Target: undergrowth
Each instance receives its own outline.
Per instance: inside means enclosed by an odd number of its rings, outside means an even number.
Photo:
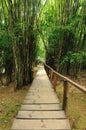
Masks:
[[[68,106],[68,110],[67,115],[69,119],[72,130],[86,130],[86,96],[83,92],[79,92],[81,91],[77,89],[73,86],[69,86],[69,93]],[[61,84],[58,86],[56,91],[59,98],[61,102],[62,103],[63,100],[63,85]],[[61,103],[61,105],[62,107],[62,104]]]
[[[20,108],[21,104],[23,101],[25,96],[28,89],[28,87],[24,87],[24,88],[18,91],[14,92],[12,83],[10,86],[4,88],[0,87],[0,130],[10,130],[11,127],[14,119],[16,117],[17,113]]]

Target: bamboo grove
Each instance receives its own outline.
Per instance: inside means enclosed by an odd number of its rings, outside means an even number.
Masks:
[[[41,1],[37,0],[1,0],[0,3],[0,17],[1,25],[0,32],[2,36],[0,38],[2,39],[0,39],[3,51],[1,51],[1,54],[3,62],[2,63],[5,67],[6,68],[7,66],[6,73],[11,76],[10,77],[11,79],[12,70],[14,69],[15,80],[16,86],[17,89],[22,87],[22,86],[27,84],[31,82],[32,80],[32,63],[35,58],[36,39],[37,35],[35,26],[37,14],[41,5]],[[10,51],[12,53],[9,55]],[[7,58],[8,56],[8,60]]]
[[[47,3],[47,4],[41,17],[40,22],[39,28],[41,28],[41,35],[44,42],[45,40],[46,56],[46,60],[47,64],[48,64],[56,70],[60,72],[60,73],[67,74],[75,76],[77,76],[81,70],[82,69],[86,69],[86,0],[56,0],[52,1],[52,0]]]
[[[42,42],[44,45],[45,55],[44,60],[45,58],[46,63],[61,73],[66,74],[77,76],[81,69],[86,69],[86,7],[86,0],[4,0],[0,0],[0,68],[4,66],[6,70],[6,74],[9,79],[9,83],[12,79],[12,75],[14,72],[14,80],[16,84],[16,89],[18,89],[32,81],[33,75],[32,68],[34,63],[37,58],[37,54],[39,51],[38,46],[43,49],[42,46]]]

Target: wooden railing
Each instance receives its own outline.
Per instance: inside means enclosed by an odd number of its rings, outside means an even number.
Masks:
[[[78,89],[86,94],[86,88],[78,84],[65,76],[64,76],[61,74],[52,69],[51,67],[46,64],[44,64],[45,69],[49,78],[53,85],[55,91],[56,89],[57,83],[57,79],[58,77],[62,79],[61,80],[64,82],[64,86],[63,99],[63,103],[62,107],[66,114],[67,111],[68,105],[68,92],[69,88],[68,83],[69,83],[74,86]]]

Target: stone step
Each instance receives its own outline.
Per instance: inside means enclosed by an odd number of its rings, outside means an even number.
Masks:
[[[46,104],[50,103],[54,104],[52,103],[56,104],[54,103],[59,103],[59,100],[58,99],[56,100],[48,98],[49,99],[44,98],[34,99],[36,98],[32,99],[28,99],[24,100],[23,104],[28,104],[32,103],[33,104],[37,104],[41,103],[42,104],[46,103]]]
[[[38,111],[36,110],[40,111],[44,110],[45,111],[50,110],[55,111],[53,110],[57,111],[55,110],[61,110],[60,106],[58,105],[60,104],[37,104],[33,105],[35,104],[31,104],[29,105],[22,105],[20,110],[26,110],[27,111],[31,110],[34,111],[34,110]]]
[[[14,123],[11,130],[70,130],[69,121],[66,119],[59,120],[57,119],[53,120],[55,119],[51,120],[53,119],[49,120],[42,120],[44,119],[40,120],[35,120],[31,119],[33,120],[29,120],[25,119],[27,120],[23,119],[15,119]]]
[[[19,111],[18,116],[17,114],[17,118],[22,119],[62,119],[66,118],[65,113],[64,115],[64,111]]]

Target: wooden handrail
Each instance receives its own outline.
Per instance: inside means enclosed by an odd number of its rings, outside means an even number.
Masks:
[[[54,73],[58,76],[65,81],[66,81],[73,85],[78,89],[85,93],[86,93],[86,88],[78,84],[67,77],[62,75],[62,74],[59,73],[54,70],[49,66],[47,64],[43,64],[48,68]]]
[[[78,84],[65,76],[64,76],[61,74],[52,69],[51,67],[46,64],[44,64],[45,68],[46,71],[52,83],[55,90],[56,90],[56,84],[57,86],[56,82],[57,84],[57,80],[56,76],[60,77],[64,82],[64,87],[63,100],[63,109],[65,112],[66,114],[67,112],[67,110],[68,106],[67,108],[68,104],[68,89],[69,91],[68,83],[69,83],[74,86],[78,89],[86,94],[86,88]]]

